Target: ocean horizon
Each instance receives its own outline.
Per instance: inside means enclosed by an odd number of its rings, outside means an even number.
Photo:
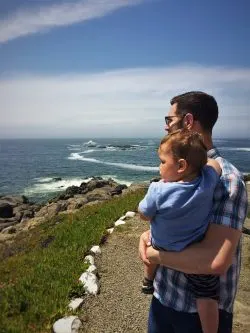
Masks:
[[[0,195],[25,195],[32,201],[43,202],[55,196],[60,192],[73,185],[78,186],[84,181],[88,181],[92,176],[99,176],[105,179],[111,178],[120,183],[128,185],[132,183],[148,181],[158,175],[159,160],[156,152],[161,138],[72,138],[68,139],[57,138],[53,139],[0,139]],[[250,139],[214,138],[214,143],[222,155],[237,167],[244,174],[250,173]]]

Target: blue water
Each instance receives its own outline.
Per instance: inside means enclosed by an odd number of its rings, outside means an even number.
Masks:
[[[112,178],[121,183],[130,184],[134,182],[147,181],[158,174],[158,164],[157,149],[160,139],[96,139],[50,139],[8,140],[0,140],[0,194],[24,194],[34,201],[44,201],[54,196],[60,191],[65,190],[68,186],[75,185],[79,186],[82,181],[86,181],[90,176],[100,176],[104,178]],[[219,139],[214,142],[224,157],[228,159],[243,173],[250,173],[250,139],[241,140],[223,139]],[[60,177],[59,181],[53,178]]]

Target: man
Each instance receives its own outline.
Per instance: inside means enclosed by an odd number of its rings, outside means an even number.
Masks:
[[[170,132],[183,128],[200,133],[208,150],[208,157],[217,159],[222,169],[222,174],[214,195],[214,202],[210,225],[203,240],[199,243],[193,244],[180,252],[157,251],[148,245],[149,237],[149,231],[142,234],[140,239],[139,250],[141,258],[146,264],[150,262],[160,264],[154,282],[154,295],[152,299],[149,315],[148,333],[202,333],[201,327],[194,299],[188,287],[186,278],[183,273],[192,274],[207,274],[220,275],[219,326],[219,333],[232,333],[233,305],[239,278],[241,251],[241,233],[247,210],[247,194],[242,176],[234,166],[220,156],[218,150],[213,146],[212,135],[212,129],[218,118],[218,107],[215,99],[211,96],[202,92],[189,92],[175,97],[171,101],[171,108],[166,119],[166,130]]]

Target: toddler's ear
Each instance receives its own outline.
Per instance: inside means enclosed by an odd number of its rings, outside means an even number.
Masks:
[[[178,173],[182,173],[182,172],[186,171],[187,167],[188,167],[187,162],[185,159],[179,159],[178,162]]]

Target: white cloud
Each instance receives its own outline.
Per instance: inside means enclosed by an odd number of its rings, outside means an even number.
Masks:
[[[177,94],[190,90],[202,90],[212,94],[216,97],[220,108],[220,117],[215,129],[215,136],[226,137],[249,137],[250,129],[250,116],[249,112],[250,98],[250,69],[195,66],[188,65],[186,66],[127,69],[91,74],[73,74],[57,76],[39,76],[29,75],[15,76],[0,79],[0,109],[1,115],[0,132],[1,137],[76,137],[145,136],[161,136],[164,132],[163,116],[168,112],[170,98]]]
[[[0,44],[16,38],[23,36],[47,31],[60,26],[66,26],[108,15],[114,11],[124,7],[138,5],[146,0],[85,0],[79,1],[70,1],[59,4],[40,7],[36,7],[32,9],[19,10],[13,13],[7,18],[0,20]]]

